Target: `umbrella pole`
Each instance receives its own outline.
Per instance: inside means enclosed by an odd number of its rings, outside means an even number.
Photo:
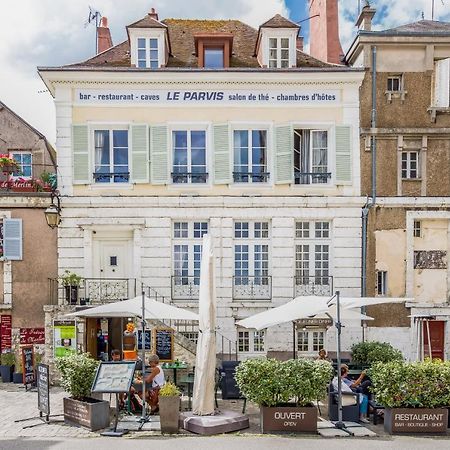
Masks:
[[[293,358],[295,361],[296,357],[296,325],[295,321],[292,322],[293,326]]]
[[[146,393],[145,370],[145,295],[144,286],[141,282],[142,300],[142,308],[141,315],[142,321],[141,344],[142,373],[143,379],[142,381],[143,397],[142,414],[140,420],[141,423],[139,429],[143,427],[144,423],[148,422],[150,420],[146,414]]]

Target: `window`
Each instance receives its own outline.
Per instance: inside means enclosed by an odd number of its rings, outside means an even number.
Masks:
[[[198,340],[198,333],[197,331],[183,332],[182,330],[181,334],[186,338],[193,342],[195,344],[197,344]]]
[[[307,221],[296,222],[295,234],[296,238],[295,253],[295,281],[296,285],[307,285],[330,286],[330,222],[326,221],[307,222]]]
[[[172,177],[173,183],[190,183],[195,184],[202,183],[206,183],[207,179],[206,160],[206,132],[203,130],[177,130],[172,132],[173,150],[173,168]]]
[[[265,351],[265,330],[255,331],[250,331],[238,330],[238,351],[244,353],[260,353]]]
[[[289,68],[289,38],[269,38],[269,68]]]
[[[321,349],[325,348],[325,340],[326,330],[314,330],[304,329],[297,331],[297,351],[300,353],[318,353]]]
[[[234,298],[263,299],[270,298],[269,256],[269,222],[235,222],[234,227],[235,244],[234,249]]]
[[[393,76],[389,76],[387,79],[387,91],[394,92],[398,92],[403,90],[402,75],[397,75]]]
[[[157,69],[159,66],[159,61],[158,38],[138,38],[137,41],[138,45],[137,46],[138,55],[137,53],[137,67],[142,68],[146,68]]]
[[[20,169],[12,174],[13,177],[32,178],[32,156],[31,152],[14,152],[9,155],[13,159],[19,164]]]
[[[294,168],[295,184],[320,184],[327,183],[332,174],[328,172],[328,132],[325,130],[304,130],[296,129],[294,132]]]
[[[421,237],[421,221],[417,220],[414,220],[413,231],[413,236],[416,237]]]
[[[269,174],[267,171],[267,130],[234,130],[234,170],[233,174],[235,182],[246,183],[259,183],[268,181]]]
[[[95,151],[94,160],[95,161],[94,174],[94,181],[97,183],[124,183],[129,182],[128,149],[128,130],[94,130]]]
[[[402,152],[401,157],[401,173],[402,179],[415,179],[419,178],[419,151],[409,151],[407,152]]]
[[[174,222],[173,227],[173,252],[174,286],[192,285],[197,286],[200,284],[200,270],[202,247],[201,240],[208,231],[208,222]]]
[[[218,48],[206,47],[204,49],[204,68],[224,68],[224,48],[222,47]]]
[[[388,295],[387,294],[387,272],[385,271],[377,271],[377,282],[376,289],[377,295],[382,296]]]

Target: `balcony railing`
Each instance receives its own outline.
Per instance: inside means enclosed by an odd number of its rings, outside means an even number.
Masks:
[[[233,276],[233,300],[270,300],[272,296],[272,277],[267,275],[261,275],[257,276]]]
[[[109,279],[101,278],[83,278],[77,286],[65,286],[60,279],[49,279],[49,297],[50,304],[56,305],[60,304],[75,305],[96,305],[125,300],[136,296],[136,279],[113,278]]]
[[[256,183],[263,183],[268,181],[270,176],[270,172],[254,172],[256,173],[248,172],[233,172],[233,178],[234,182],[241,183],[247,183],[251,182]]]
[[[197,184],[206,183],[208,178],[208,173],[201,173],[181,172],[175,172],[171,174],[172,180],[174,184],[186,184],[188,183],[193,184]]]
[[[171,285],[172,293],[172,300],[187,300],[198,301],[199,296],[200,276],[172,276],[172,281]]]
[[[128,172],[118,172],[104,173],[97,172],[93,173],[93,178],[95,183],[110,183],[111,181],[115,183],[128,183],[129,181],[129,177],[130,173]]]
[[[324,296],[333,295],[333,276],[298,276],[294,278],[294,297],[311,295]]]
[[[295,171],[294,174],[295,184],[324,184],[328,183],[328,179],[331,178],[332,172],[301,172]]]

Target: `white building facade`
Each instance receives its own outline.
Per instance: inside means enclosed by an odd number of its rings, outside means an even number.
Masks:
[[[55,101],[56,109],[59,188],[62,201],[62,221],[59,227],[58,259],[60,275],[67,269],[86,279],[78,300],[85,304],[125,298],[140,292],[141,282],[158,299],[195,310],[197,304],[202,235],[209,232],[214,238],[218,316],[218,351],[224,336],[241,358],[259,355],[291,355],[293,343],[292,325],[257,331],[236,328],[236,321],[273,306],[282,305],[298,295],[330,295],[338,289],[342,295],[359,296],[361,287],[361,208],[365,202],[360,193],[359,92],[363,74],[360,70],[324,64],[295,49],[298,26],[277,15],[257,31],[237,21],[161,21],[151,15],[128,27],[129,40],[81,64],[39,70]],[[319,325],[297,330],[295,345],[299,355],[314,355],[322,347],[335,351],[333,331]],[[362,336],[359,322],[345,332],[345,351]],[[195,329],[185,335],[195,340]],[[180,29],[189,31],[180,39]]]

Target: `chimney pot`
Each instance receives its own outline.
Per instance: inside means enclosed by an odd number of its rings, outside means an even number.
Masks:
[[[372,8],[369,3],[368,0],[362,9],[356,23],[356,27],[360,30],[369,31],[371,31],[373,18],[376,13],[376,9]]]
[[[100,23],[99,27],[97,29],[97,53],[101,53],[113,46],[112,38],[111,35],[110,30],[108,27],[108,21],[107,17],[102,17]]]
[[[108,21],[107,17],[102,17],[100,23],[100,27],[104,28],[108,28]]]
[[[147,14],[153,19],[159,21],[158,13],[156,12],[155,8],[151,8],[150,12]]]
[[[302,51],[303,53],[304,47],[304,37],[302,36],[298,36],[296,40],[296,46],[297,50]]]

